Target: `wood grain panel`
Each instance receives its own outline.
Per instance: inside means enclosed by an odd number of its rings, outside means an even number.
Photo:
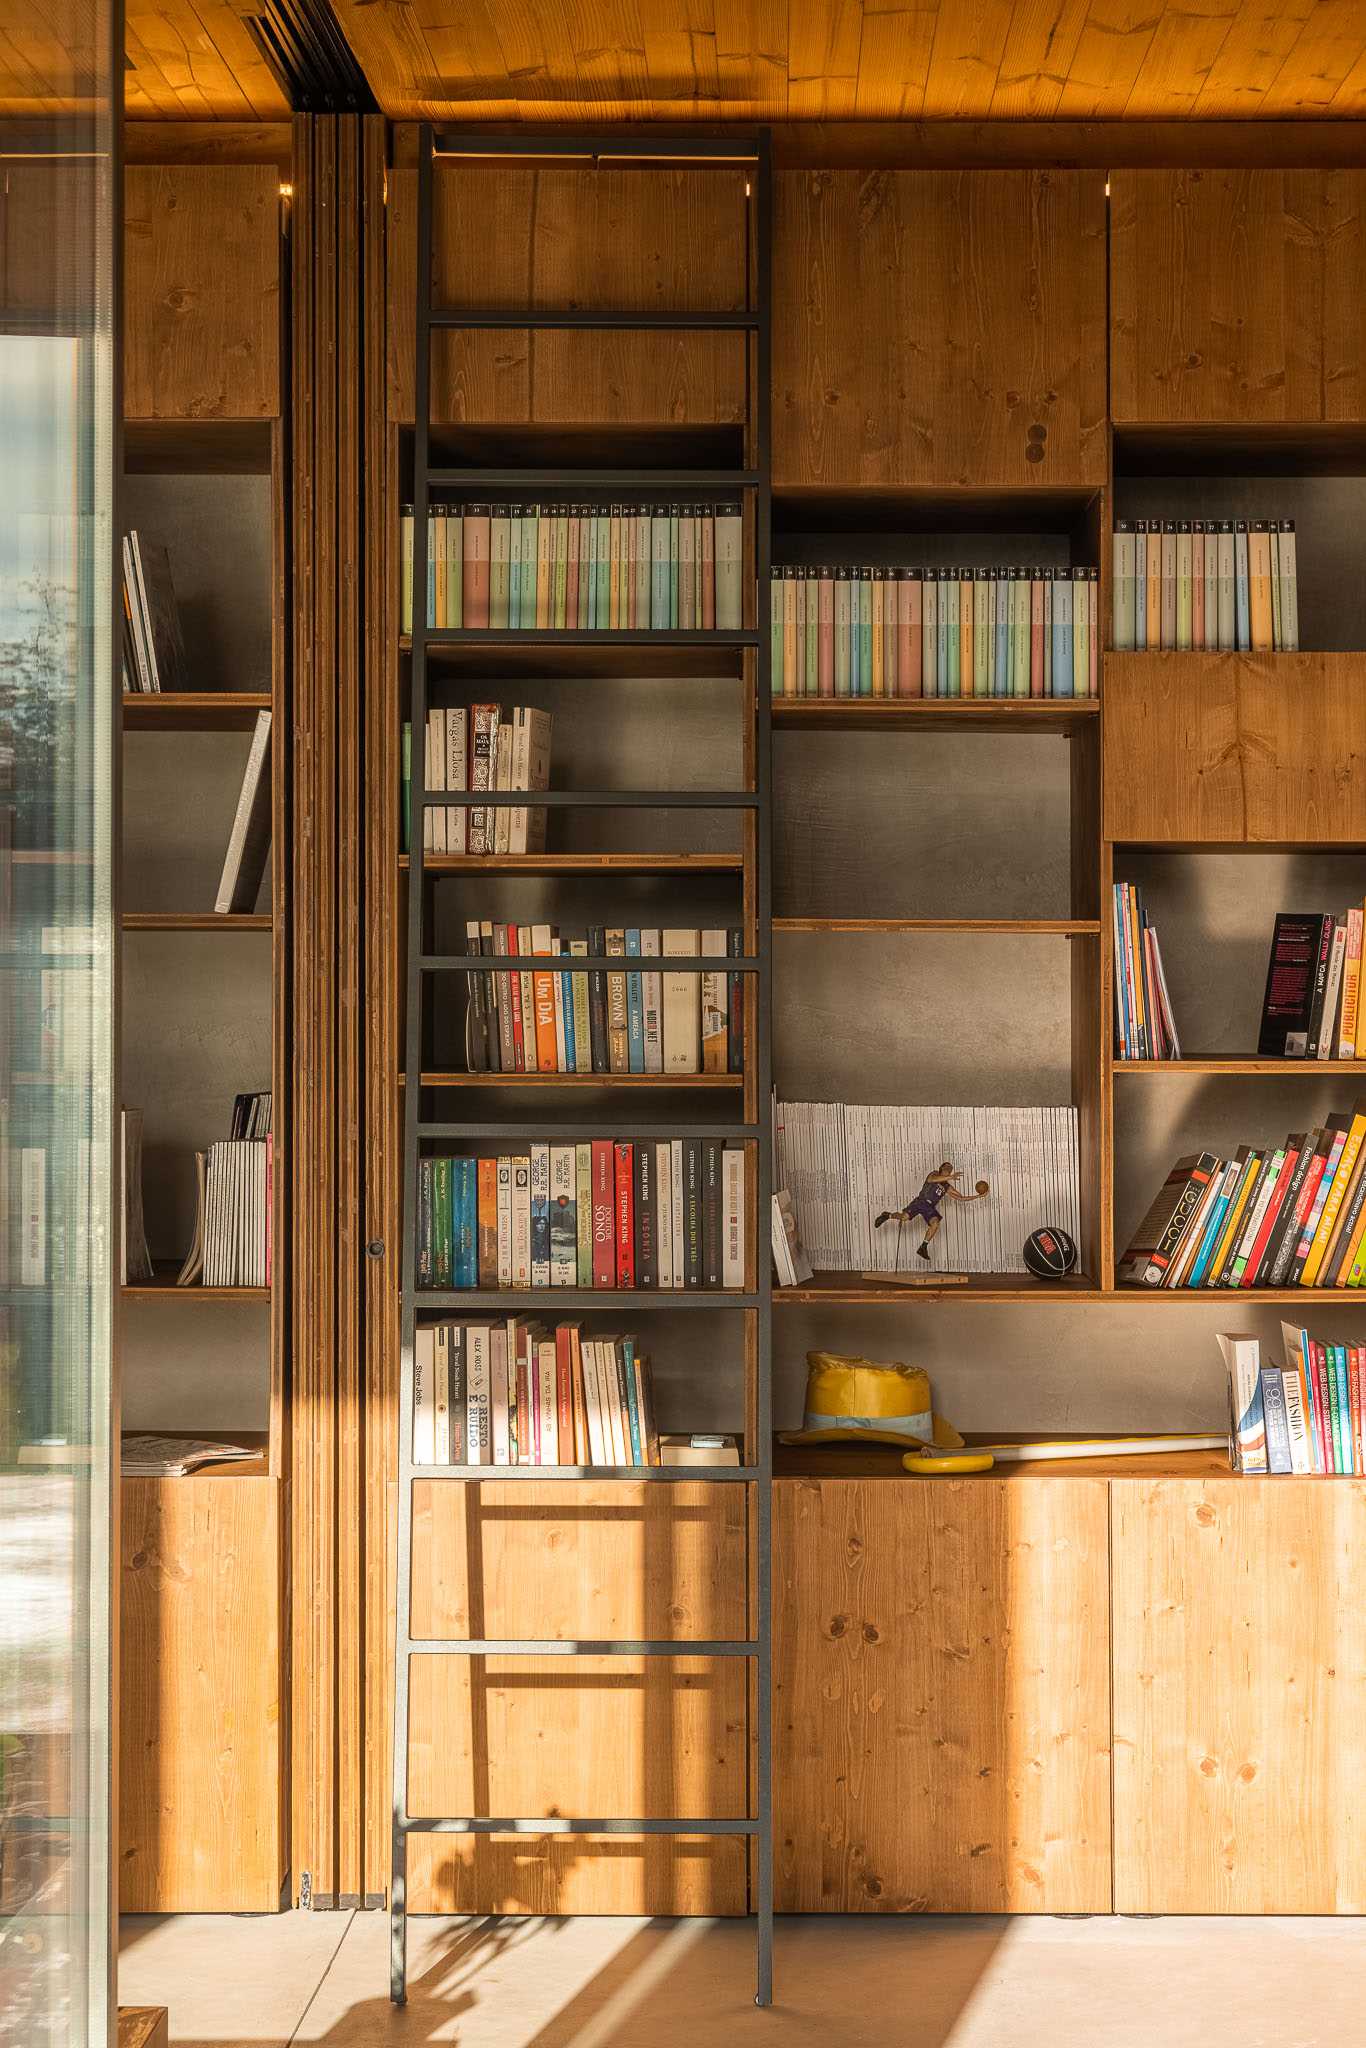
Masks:
[[[183,166],[138,165],[125,172],[125,410],[130,418],[266,418],[281,411],[279,180],[274,169],[266,165]]]
[[[1103,741],[1104,764],[1103,809],[1105,838],[1140,842],[1241,841],[1246,827],[1239,731],[1238,656],[1128,655],[1109,653],[1105,657]]]
[[[413,1635],[427,1639],[472,1635],[562,1638],[741,1638],[745,1629],[745,1506],[741,1487],[508,1482],[461,1486],[422,1480],[415,1485],[413,1536]]]
[[[959,123],[1122,117],[1129,121],[1304,115],[1358,116],[1366,103],[1366,25],[1348,0],[1157,0],[979,0],[968,8],[934,0],[900,11],[871,0],[807,0],[801,6],[751,0],[703,14],[681,2],[625,14],[604,0],[584,0],[569,22],[555,0],[525,0],[487,15],[450,0],[431,0],[420,10],[336,0],[336,12],[385,112],[399,120],[442,116],[492,122],[611,124],[624,121],[811,122],[858,119]]]
[[[1362,711],[1366,698],[1366,657],[1348,654],[1244,655],[1165,654],[1124,656],[1106,656],[1104,741],[1106,838],[1144,843],[1253,842],[1271,844],[1366,842],[1366,754],[1363,750]]]
[[[288,103],[258,44],[247,29],[244,9],[228,0],[127,0],[124,40],[129,61],[124,80],[125,101],[130,115],[166,119],[276,120],[288,115]]]
[[[410,1807],[415,1814],[490,1813],[725,1817],[743,1815],[747,1796],[746,1675],[740,1660],[589,1658],[567,1660],[416,1658],[412,1669]],[[641,1839],[454,1843],[416,1838],[409,1843],[411,1909],[415,1911],[741,1912],[746,1909],[743,1840],[646,1841]]]
[[[168,2017],[166,2007],[120,2007],[118,2014],[118,2048],[169,2048]]]
[[[488,172],[472,167],[441,172],[434,211],[435,283],[438,302],[503,310],[556,307],[727,310],[744,305],[744,182],[726,173]],[[745,418],[744,338],[734,334],[582,333],[517,329],[440,334],[433,345],[433,418],[443,422],[670,424],[737,424]],[[390,174],[389,297],[389,417],[406,422],[413,418],[416,227],[416,173],[398,169]]]
[[[1359,1733],[1366,1704],[1365,1484],[1294,1479],[1261,1482],[1229,1481],[1116,1481],[1112,1486],[1114,1685],[1115,1907],[1123,1913],[1360,1913],[1366,1905]]]
[[[1110,1897],[1107,1497],[1104,1480],[1068,1479],[1042,1486],[947,1480],[924,1486],[873,1480],[782,1481],[775,1489],[775,1729],[776,1903],[780,1911],[1109,1911]]]
[[[122,1910],[132,1912],[276,1911],[286,1860],[280,1826],[281,1668],[279,1585],[280,1483],[273,1478],[199,1476],[183,1480],[130,1479],[123,1483],[121,1542],[121,1651],[119,1892]]]
[[[1094,172],[787,172],[775,179],[774,481],[784,486],[1091,486],[1106,482],[1104,339],[1105,280],[1103,180]]]
[[[1356,422],[1366,416],[1366,366],[1359,311],[1366,288],[1366,173],[1355,171],[1116,171],[1111,178],[1111,370],[1113,418],[1124,422]]]

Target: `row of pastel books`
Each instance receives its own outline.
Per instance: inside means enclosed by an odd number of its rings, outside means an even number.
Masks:
[[[1293,521],[1169,520],[1116,521],[1113,538],[1113,634],[1115,650],[1294,651],[1299,647],[1296,535]]]
[[[1275,920],[1257,1049],[1262,1056],[1320,1060],[1366,1058],[1366,1035],[1361,1012],[1363,909],[1351,908],[1344,916],[1280,913]]]
[[[468,973],[465,1044],[469,1072],[652,1074],[740,1073],[743,1068],[743,974],[737,971],[575,970],[567,968]],[[664,960],[740,956],[742,931],[593,927],[572,935],[547,925],[518,926],[471,920],[465,925],[469,953],[571,960],[580,957]]]
[[[134,528],[123,539],[122,605],[123,609],[122,682],[124,692],[157,694],[187,689],[187,661],[168,553],[164,546],[151,542]]]
[[[974,697],[1007,698],[1096,696],[1098,684],[1098,573],[1094,568],[1065,570],[1021,567],[933,569],[823,566],[778,568],[771,583],[771,693],[783,697]]]
[[[417,1226],[419,1288],[528,1290],[569,1286],[597,1290],[743,1290],[748,1164],[744,1149],[709,1138],[652,1142],[532,1142],[525,1153],[484,1158],[423,1158],[419,1163]]]
[[[415,1464],[518,1466],[658,1466],[661,1462],[650,1365],[634,1335],[588,1337],[578,1324],[560,1324],[551,1330],[521,1317],[497,1323],[443,1323],[416,1329],[414,1351],[413,1455]]]
[[[1358,1288],[1366,1282],[1366,1102],[1359,1102],[1349,1114],[1335,1114],[1309,1132],[1289,1134],[1281,1144],[1241,1144],[1230,1160],[1205,1151],[1176,1161],[1119,1265],[1118,1280],[1150,1287],[1203,1289],[1301,1286],[1337,1289]]]
[[[841,1271],[918,1271],[924,1220],[900,1226],[894,1214],[920,1198],[934,1199],[930,1178],[946,1168],[960,1200],[941,1197],[942,1232],[933,1252],[937,1266],[964,1272],[1025,1272],[1022,1245],[1044,1223],[1067,1231],[1081,1250],[1076,1109],[1070,1106],[1038,1108],[898,1106],[779,1102],[775,1104],[775,1185],[788,1194],[795,1219],[783,1223],[794,1236],[798,1226],[812,1268]],[[889,1211],[893,1219],[879,1227],[875,1219]],[[982,1181],[988,1192],[971,1200]]]
[[[1303,1329],[1283,1321],[1281,1329],[1286,1365],[1262,1364],[1259,1339],[1240,1333],[1218,1335],[1229,1378],[1230,1428],[1233,1467],[1240,1474],[1366,1476],[1366,1438],[1362,1421],[1366,1405],[1366,1346],[1322,1343]]]
[[[424,769],[428,791],[544,791],[549,785],[553,715],[539,708],[484,703],[428,709]],[[483,855],[545,851],[546,815],[544,807],[452,805],[427,805],[424,814],[424,852]],[[411,726],[405,722],[402,738],[403,808],[403,850],[411,849],[411,799],[412,777]]]
[[[743,516],[739,502],[483,504],[434,506],[428,521],[427,623],[430,627],[523,630],[740,630],[742,622]],[[401,630],[410,633],[413,619],[414,509],[409,504],[401,513]]]
[[[1181,1058],[1181,1050],[1157,934],[1146,915],[1140,889],[1131,883],[1113,884],[1115,968],[1114,974],[1116,1057],[1123,1060],[1164,1060]]]

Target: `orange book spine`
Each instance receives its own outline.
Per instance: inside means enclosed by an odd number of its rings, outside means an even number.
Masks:
[[[497,1288],[498,1279],[497,1157],[479,1158],[477,1174],[477,1238],[478,1280],[481,1288]]]

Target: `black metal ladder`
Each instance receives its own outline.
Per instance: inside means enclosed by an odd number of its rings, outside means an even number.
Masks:
[[[407,947],[397,1611],[395,1654],[390,1998],[406,2001],[407,1845],[411,1834],[743,1836],[755,1841],[752,1899],[757,1933],[757,2004],[771,2004],[773,1969],[771,1570],[771,982],[770,555],[771,177],[768,133],[724,141],[608,133],[584,136],[436,132],[424,123],[419,140],[411,667],[412,782]],[[537,807],[739,810],[752,816],[754,953],[742,958],[688,959],[688,971],[741,972],[754,978],[744,1053],[750,1121],[664,1124],[611,1117],[580,1125],[554,1123],[556,1138],[712,1138],[751,1141],[756,1163],[754,1286],[742,1291],[605,1293],[565,1288],[531,1292],[417,1289],[416,1188],[423,1140],[481,1141],[544,1136],[545,1122],[434,1122],[422,1117],[423,996],[428,977],[441,973],[508,971],[533,964],[508,958],[427,953],[423,824],[427,807],[472,800],[425,784],[429,648],[433,646],[733,648],[740,673],[751,679],[754,721],[752,789],[711,791],[537,791]],[[756,1724],[750,1813],[744,1818],[421,1816],[409,1812],[409,1682],[412,1657],[497,1655],[742,1658],[753,1661]],[[411,1634],[412,1487],[416,1480],[625,1480],[663,1484],[741,1484],[747,1488],[751,1627],[740,1640],[418,1639]],[[420,1311],[508,1313],[528,1310],[621,1309],[730,1308],[755,1318],[746,1463],[714,1468],[414,1465],[414,1330]],[[727,313],[462,311],[433,308],[433,181],[437,158],[504,161],[560,159],[621,167],[735,165],[748,178],[746,309]],[[437,629],[426,620],[428,518],[432,489],[495,491],[523,488],[731,490],[753,494],[753,626],[733,632]],[[739,330],[746,338],[747,466],[735,470],[436,466],[431,463],[431,338],[436,329]],[[479,808],[527,804],[527,795],[479,791]],[[617,970],[621,960],[575,958],[575,970]]]

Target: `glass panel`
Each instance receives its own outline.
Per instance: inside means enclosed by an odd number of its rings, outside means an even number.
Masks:
[[[110,2038],[110,1948],[112,1303],[120,1236],[111,1207],[114,923],[112,909],[114,330],[115,137],[109,12],[103,0],[50,0],[24,39],[23,64],[0,71],[8,97],[0,104],[0,950],[0,1611],[0,2037],[40,2048],[83,2048]]]

